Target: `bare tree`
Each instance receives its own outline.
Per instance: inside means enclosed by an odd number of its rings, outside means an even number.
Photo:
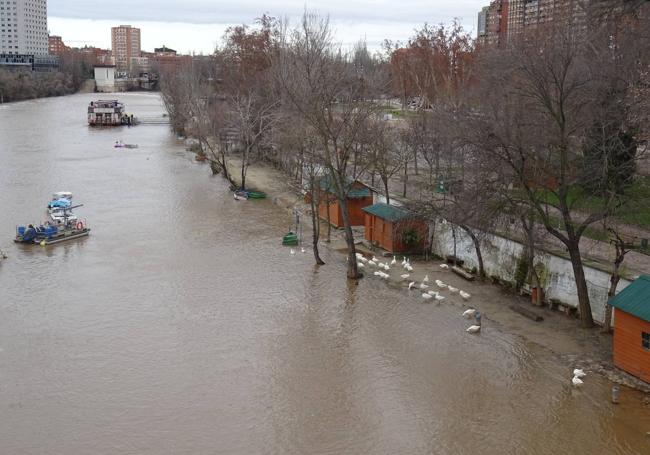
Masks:
[[[355,244],[347,201],[347,194],[350,188],[349,173],[356,146],[362,138],[368,120],[378,109],[366,99],[374,83],[373,74],[353,64],[353,60],[346,55],[341,48],[333,44],[329,20],[313,14],[305,13],[298,28],[285,31],[278,55],[276,79],[282,88],[286,101],[313,129],[323,155],[323,166],[331,178],[334,193],[341,208],[348,254],[348,278],[354,279],[360,277],[357,267]]]
[[[553,29],[530,37],[505,51],[492,54],[494,67],[487,66],[478,100],[481,104],[481,112],[470,112],[468,126],[477,146],[492,159],[501,163],[507,170],[501,174],[510,179],[507,183],[516,185],[525,202],[535,213],[548,232],[562,242],[567,249],[573,268],[583,326],[591,327],[593,322],[579,241],[589,226],[612,215],[626,202],[625,183],[619,179],[626,168],[629,172],[631,159],[619,159],[623,149],[632,150],[625,142],[621,127],[627,114],[620,107],[624,91],[620,77],[612,77],[612,65],[624,74],[623,61],[614,55],[608,43],[595,34],[583,35],[583,30],[557,24]],[[605,164],[608,171],[590,174],[588,180],[578,171],[588,165],[590,158]],[[595,153],[587,153],[589,146],[587,139],[596,140]],[[594,138],[594,125],[602,134]],[[586,188],[597,189],[596,194]]]
[[[608,290],[608,301],[605,305],[605,312],[602,332],[609,333],[611,329],[612,315],[612,308],[609,302],[616,294],[617,287],[620,280],[620,269],[627,253],[631,251],[634,247],[633,243],[624,241],[620,232],[614,227],[610,227],[606,229],[610,234],[610,243],[614,246],[615,252],[613,263],[612,272],[610,279],[610,286]]]

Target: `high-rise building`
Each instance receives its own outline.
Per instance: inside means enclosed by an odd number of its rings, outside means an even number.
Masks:
[[[494,46],[503,46],[507,41],[507,34],[509,25],[508,20],[508,10],[509,4],[508,0],[493,0],[487,8],[486,17],[486,31],[482,41],[483,43]]]
[[[48,56],[48,48],[47,5],[47,0],[0,0],[0,54],[17,54],[41,56]]]
[[[478,14],[478,18],[477,37],[480,43],[484,43],[487,37],[487,23],[489,8],[489,6],[487,6],[482,8],[482,10]]]
[[[112,47],[112,51],[116,66],[118,71],[129,71],[131,66],[132,58],[141,57],[141,37],[139,28],[135,28],[129,25],[121,25],[111,29]]]
[[[485,8],[479,13],[479,32],[478,37],[479,41],[488,44],[500,46],[512,41],[523,33],[532,32],[543,24],[548,24],[561,21],[572,26],[574,30],[579,31],[584,24],[585,10],[580,0],[495,0],[490,3],[487,11],[486,24],[486,32],[481,36],[480,21]]]

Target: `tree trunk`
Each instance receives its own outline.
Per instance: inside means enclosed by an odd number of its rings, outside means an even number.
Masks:
[[[616,294],[616,290],[620,279],[620,268],[628,251],[623,241],[617,233],[613,229],[611,230],[616,236],[615,246],[616,250],[616,256],[614,261],[612,274],[610,278],[610,287],[608,291],[608,301],[605,306],[605,312],[602,331],[608,334],[611,330],[612,314],[612,308],[609,302]]]
[[[339,200],[344,223],[345,238],[348,250],[348,264],[347,275],[348,279],[357,279],[363,277],[358,271],[356,254],[356,250],[353,233],[351,225],[348,207],[346,198],[342,196]]]
[[[314,190],[315,185],[313,176],[310,176],[310,188],[312,197],[310,199],[311,216],[312,220],[313,240],[313,252],[315,261],[317,265],[325,265],[324,261],[320,258],[318,246],[320,231],[320,222],[318,218],[317,209],[318,204],[316,200],[317,198],[316,194]]]
[[[478,263],[478,268],[479,278],[482,282],[486,276],[484,268],[484,263],[479,239],[468,226],[464,225],[459,226],[464,230],[465,230],[472,240],[473,244],[474,245]]]
[[[617,264],[615,267],[611,277],[610,278],[610,287],[608,293],[608,301],[605,306],[605,312],[603,326],[602,331],[605,333],[609,333],[611,330],[612,316],[612,306],[608,303],[610,299],[614,297],[616,292],[616,289],[620,280],[620,277]]]
[[[452,227],[453,247],[453,265],[456,266],[457,264],[457,260],[456,256],[457,252],[457,241],[455,227],[452,223]]]
[[[331,203],[330,198],[330,194],[325,192],[326,196],[326,205],[327,227],[327,237],[326,242],[329,243],[331,242],[331,226],[330,205]]]
[[[246,166],[248,154],[249,153],[247,147],[244,152],[243,151],[241,170],[241,190],[246,190],[246,176],[247,164]]]
[[[578,244],[575,242],[571,242],[567,245],[573,270],[577,289],[577,293],[579,304],[579,308],[581,321],[584,328],[592,328],[594,325],[587,285],[583,266]]]
[[[406,162],[404,164],[404,173],[403,192],[402,197],[406,198],[407,193],[408,173],[408,160],[406,160]]]
[[[390,205],[390,200],[388,184],[388,177],[383,175],[381,177],[382,182],[384,186],[386,200],[386,204],[389,205]]]

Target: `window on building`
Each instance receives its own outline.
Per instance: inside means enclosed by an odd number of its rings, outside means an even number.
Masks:
[[[650,350],[650,333],[642,332],[642,347],[647,350]]]

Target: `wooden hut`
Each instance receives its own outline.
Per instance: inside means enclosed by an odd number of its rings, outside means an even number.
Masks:
[[[650,276],[641,276],[609,301],[615,309],[615,322],[613,348],[614,364],[619,368],[645,381],[650,383]]]
[[[318,181],[319,197],[319,205],[318,209],[320,218],[331,223],[334,227],[339,228],[344,226],[342,210],[335,192],[333,184],[329,177],[323,177]],[[364,226],[364,213],[362,209],[373,203],[373,196],[369,187],[358,181],[348,181],[346,191],[348,208],[350,219],[351,226]]]
[[[393,253],[419,253],[423,251],[427,242],[428,226],[425,220],[404,208],[383,203],[378,203],[364,208],[365,216],[365,238],[373,244]]]

